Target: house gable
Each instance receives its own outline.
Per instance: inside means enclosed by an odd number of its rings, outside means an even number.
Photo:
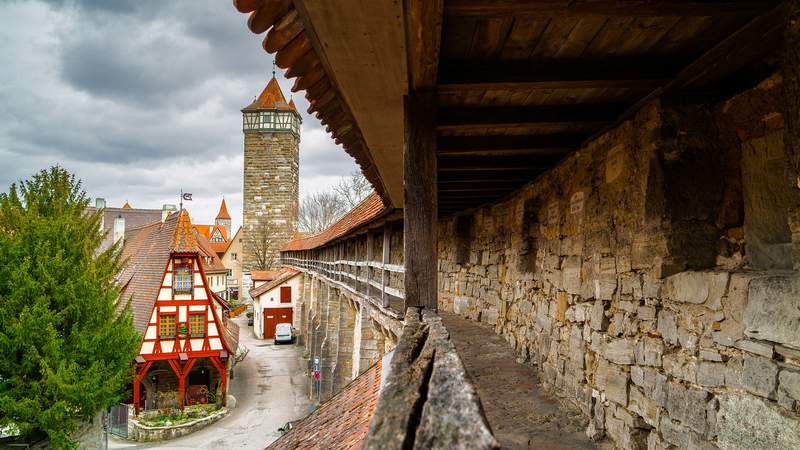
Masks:
[[[212,294],[207,284],[203,268],[196,253],[172,253],[166,263],[156,300],[153,305],[140,348],[139,355],[146,360],[175,359],[183,352],[192,357],[219,356],[222,350],[230,354],[231,350],[222,335],[224,326],[215,306]],[[178,292],[173,282],[177,272],[182,267],[188,267],[191,283],[185,292]],[[185,337],[176,336],[182,324],[187,328]],[[173,331],[167,336],[161,336],[162,331]],[[193,328],[191,320],[198,320]],[[197,323],[201,323],[198,331]]]

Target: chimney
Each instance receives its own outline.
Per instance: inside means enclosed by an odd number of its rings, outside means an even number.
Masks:
[[[96,198],[95,201],[95,207],[98,209],[104,209],[106,206],[106,202],[104,198]]]
[[[162,207],[161,223],[163,224],[168,216],[173,212],[174,212],[178,211],[176,205],[172,204],[163,204]]]
[[[114,221],[113,238],[115,244],[121,240],[124,240],[125,230],[125,218],[120,214]]]

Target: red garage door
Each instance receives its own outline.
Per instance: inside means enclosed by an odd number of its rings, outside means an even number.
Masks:
[[[278,323],[293,323],[293,312],[292,308],[265,308],[263,311],[263,322],[264,326],[263,331],[264,338],[273,338],[275,334],[275,328]]]

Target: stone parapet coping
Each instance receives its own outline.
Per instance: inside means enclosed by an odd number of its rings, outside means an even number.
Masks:
[[[389,376],[381,392],[364,449],[399,449],[412,448],[429,449],[446,448],[495,449],[500,447],[493,435],[484,414],[480,400],[466,373],[464,366],[439,316],[432,311],[408,308],[405,317],[405,325],[391,361]]]
[[[192,433],[220,420],[225,417],[231,412],[229,408],[223,408],[205,417],[199,418],[195,420],[171,426],[165,426],[151,427],[143,425],[133,418],[129,438],[138,442],[149,442],[175,439]]]

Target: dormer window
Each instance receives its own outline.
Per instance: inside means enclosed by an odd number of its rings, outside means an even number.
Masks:
[[[184,294],[191,293],[192,285],[190,264],[180,263],[182,264],[176,264],[173,276],[173,290],[175,294]]]

